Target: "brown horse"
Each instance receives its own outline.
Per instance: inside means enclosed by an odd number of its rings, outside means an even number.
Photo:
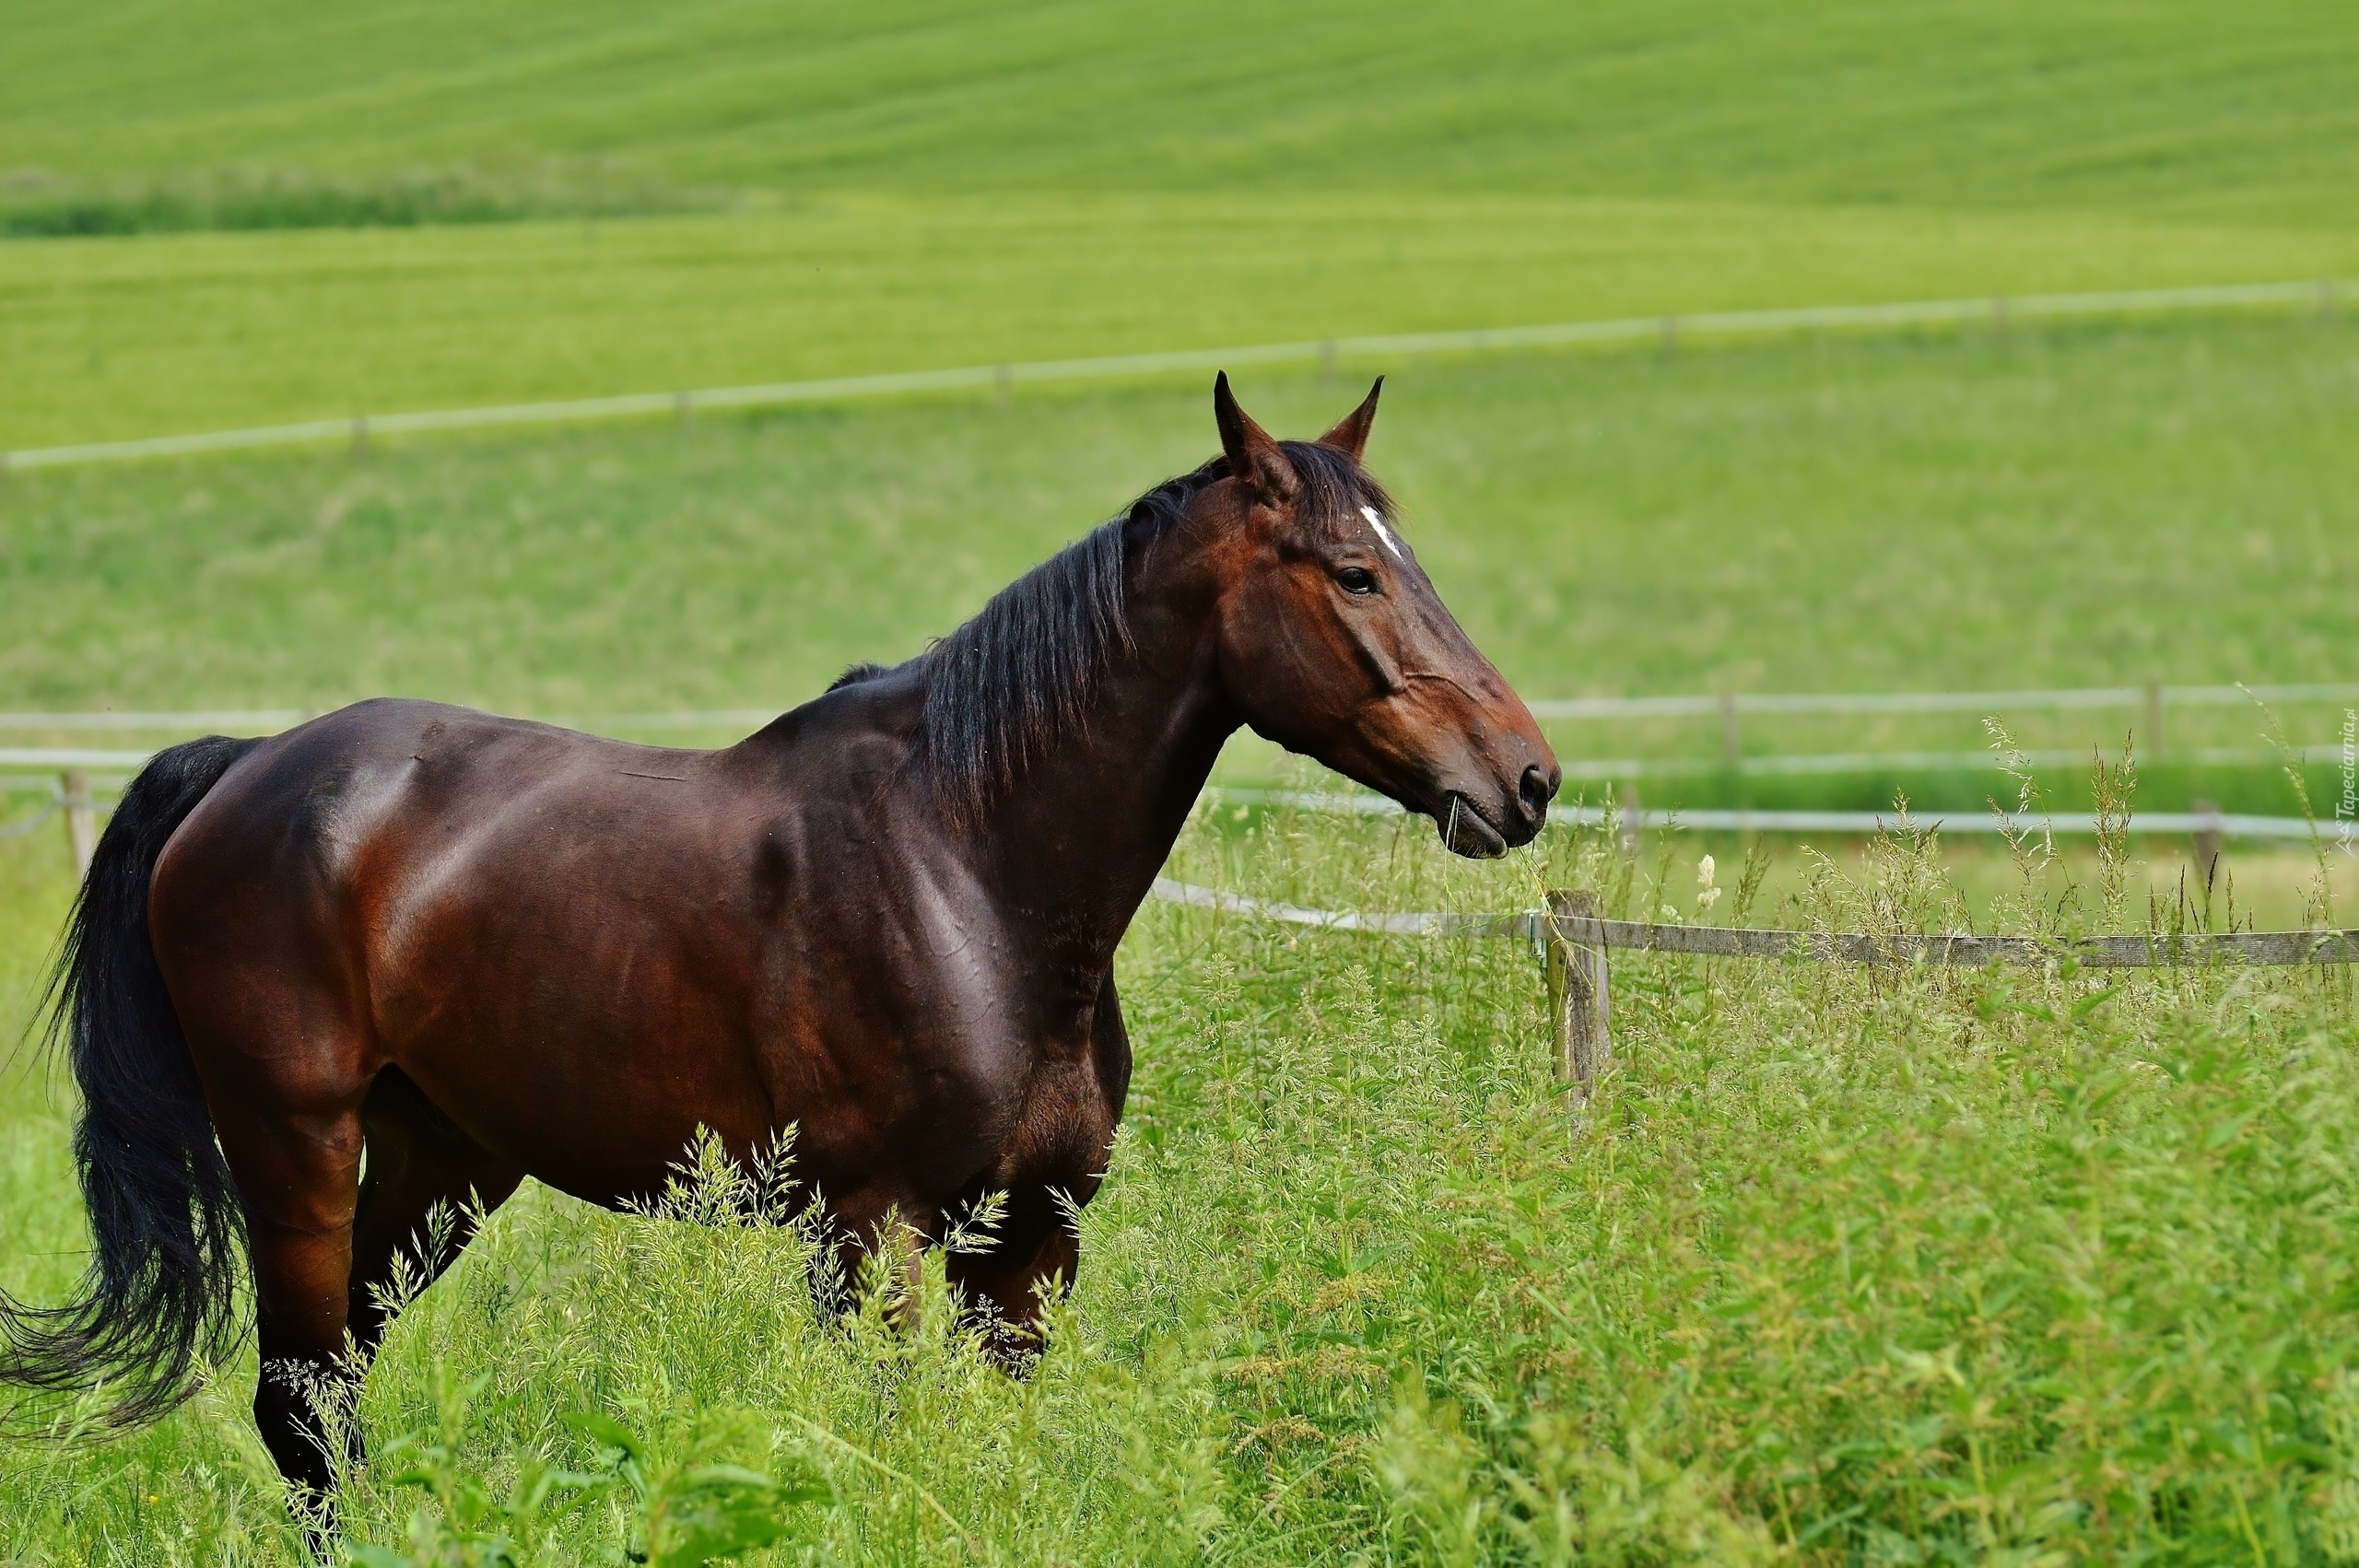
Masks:
[[[871,1244],[889,1214],[927,1238],[987,1193],[1008,1199],[992,1249],[947,1259],[962,1300],[1009,1336],[1035,1325],[1046,1290],[1074,1276],[1078,1245],[1059,1207],[1093,1195],[1132,1069],[1111,960],[1228,736],[1242,724],[1433,817],[1456,852],[1493,856],[1534,837],[1559,780],[1554,756],[1525,708],[1446,611],[1360,461],[1378,392],[1317,443],[1274,441],[1237,406],[1224,376],[1214,392],[1224,455],[1161,486],[1000,593],[968,624],[898,668],[863,667],[740,743],[714,753],[653,749],[421,701],[367,701],[264,741],[205,739],[162,753],[127,790],[100,844],[71,921],[53,994],[83,1101],[75,1150],[94,1232],[94,1263],[77,1300],[38,1311],[0,1297],[0,1375],[46,1389],[108,1380],[125,1422],[167,1410],[241,1335],[238,1248],[250,1255],[263,1372],[254,1414],[288,1480],[317,1490],[331,1480],[318,1390],[348,1392],[346,1334],[366,1355],[386,1328],[375,1296],[436,1204],[497,1206],[528,1176],[604,1205],[648,1199],[701,1126],[741,1159],[795,1127],[795,1177],[815,1186],[843,1247]]]

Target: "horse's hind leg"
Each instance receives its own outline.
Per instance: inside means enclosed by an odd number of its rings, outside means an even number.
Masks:
[[[349,1409],[356,1390],[344,1357],[352,1245],[362,1145],[359,1083],[339,1097],[305,1094],[300,1106],[244,1083],[232,1093],[212,1093],[217,1130],[244,1205],[256,1293],[256,1325],[262,1367],[253,1411],[263,1441],[287,1480],[323,1500],[334,1481],[327,1411]]]
[[[384,1298],[403,1263],[415,1286],[421,1288],[442,1273],[473,1237],[477,1222],[512,1194],[523,1174],[480,1146],[440,1111],[398,1068],[385,1068],[372,1085],[363,1109],[368,1160],[359,1195],[348,1288],[348,1318],[357,1345],[363,1355],[373,1355],[390,1321]],[[437,1236],[433,1211],[438,1204],[447,1206],[450,1230]]]

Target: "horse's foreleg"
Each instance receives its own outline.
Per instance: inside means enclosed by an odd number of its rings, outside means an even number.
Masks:
[[[946,1274],[971,1320],[979,1320],[984,1330],[986,1349],[995,1361],[1011,1371],[1023,1372],[1039,1354],[1043,1345],[1042,1320],[1050,1304],[1074,1282],[1079,1258],[1078,1241],[1061,1212],[1050,1208],[1045,1224],[1034,1223],[1004,1236],[985,1253],[952,1253],[946,1260]]]
[[[815,1310],[823,1323],[860,1311],[865,1302],[881,1297],[886,1321],[904,1331],[917,1327],[922,1286],[922,1261],[932,1225],[939,1221],[933,1211],[912,1211],[880,1198],[860,1195],[832,1206],[827,1228],[832,1236],[811,1258],[810,1282]]]

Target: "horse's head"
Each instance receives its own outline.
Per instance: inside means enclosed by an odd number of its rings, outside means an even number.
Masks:
[[[1435,820],[1447,848],[1464,856],[1491,857],[1537,835],[1561,777],[1555,755],[1526,707],[1454,620],[1402,534],[1389,497],[1360,465],[1382,380],[1356,410],[1315,443],[1275,441],[1238,406],[1224,374],[1215,383],[1215,409],[1230,476],[1203,494],[1219,584],[1218,656],[1221,680],[1230,699],[1256,733],[1311,757]]]

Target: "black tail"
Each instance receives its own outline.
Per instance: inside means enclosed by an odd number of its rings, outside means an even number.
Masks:
[[[107,1384],[111,1424],[133,1425],[158,1417],[189,1395],[197,1356],[222,1360],[242,1337],[240,1289],[244,1221],[177,1017],[151,948],[147,921],[150,878],[170,836],[253,741],[210,737],[163,751],[129,785],[105,829],[71,914],[45,1001],[49,1042],[64,1038],[82,1101],[74,1150],[92,1235],[93,1260],[75,1300],[51,1308],[29,1308],[0,1292],[0,1379],[44,1391]]]

